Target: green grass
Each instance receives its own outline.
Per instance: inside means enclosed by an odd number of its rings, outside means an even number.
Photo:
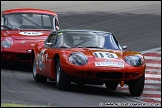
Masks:
[[[18,104],[12,103],[1,103],[1,107],[50,107],[48,106],[43,106],[31,105]]]

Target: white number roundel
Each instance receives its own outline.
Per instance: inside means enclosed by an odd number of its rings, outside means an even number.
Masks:
[[[95,52],[93,53],[95,57],[104,58],[118,58],[118,56],[116,54],[107,52]]]

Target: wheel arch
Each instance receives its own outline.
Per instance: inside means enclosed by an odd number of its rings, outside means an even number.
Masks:
[[[35,57],[34,50],[32,50],[31,53],[31,64],[33,65]]]
[[[53,60],[51,66],[52,67],[53,67],[51,71],[53,76],[56,78],[56,64],[59,57],[60,59],[60,55],[58,53],[54,55]]]

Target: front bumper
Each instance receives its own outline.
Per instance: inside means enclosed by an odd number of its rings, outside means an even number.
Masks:
[[[81,67],[77,66],[71,65],[70,66],[66,64],[65,66],[63,63],[62,67],[64,71],[65,72],[70,76],[76,78],[87,79],[91,80],[108,81],[130,81],[136,79],[137,79],[142,76],[145,72],[145,65],[143,65],[139,67],[125,66],[124,68],[110,67],[96,67],[95,65],[80,66]]]
[[[28,50],[20,50],[22,51],[19,50],[17,51],[1,51],[1,61],[4,62],[32,62],[32,54],[31,50],[26,51]]]

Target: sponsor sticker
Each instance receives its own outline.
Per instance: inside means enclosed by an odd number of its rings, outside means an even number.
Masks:
[[[119,67],[124,68],[124,63],[118,62],[95,62],[95,66],[106,66],[115,67]]]
[[[18,34],[30,36],[35,36],[42,35],[44,33],[40,32],[21,32]]]

